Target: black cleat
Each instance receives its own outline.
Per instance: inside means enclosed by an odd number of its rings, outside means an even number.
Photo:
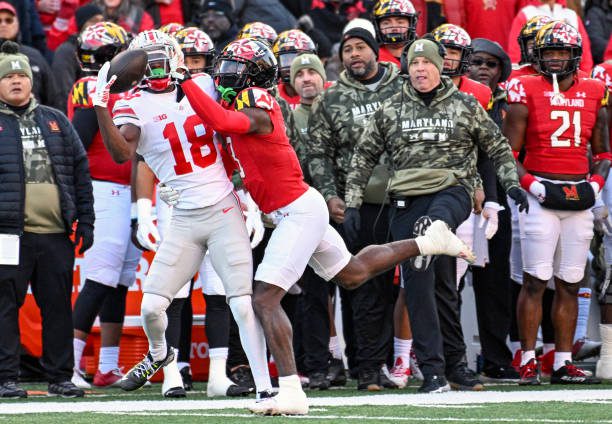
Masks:
[[[330,382],[327,378],[326,374],[322,372],[314,372],[309,375],[309,383],[308,388],[312,390],[316,389],[323,390],[327,390],[330,386]]]
[[[239,365],[230,372],[229,378],[238,386],[243,387],[249,388],[253,393],[255,390],[255,385],[251,370],[248,365]]]
[[[71,398],[84,397],[84,390],[79,388],[70,381],[65,381],[58,383],[49,383],[47,396],[59,396],[65,398]]]
[[[451,390],[451,388],[444,376],[432,375],[434,376],[424,376],[423,382],[421,386],[418,390],[419,393],[440,393],[447,392]]]
[[[226,395],[229,397],[237,397],[246,396],[253,392],[253,390],[247,387],[243,387],[235,384],[231,384],[227,389]]]
[[[184,366],[180,371],[185,391],[189,391],[193,390],[193,381],[190,368],[189,366]]]
[[[329,365],[329,370],[327,376],[331,386],[336,387],[341,386],[345,386],[347,381],[346,373],[342,359],[332,358]]]
[[[183,387],[172,387],[162,394],[166,398],[184,398],[187,396],[186,391]]]
[[[484,390],[484,386],[481,381],[477,378],[475,373],[467,367],[467,364],[463,363],[459,363],[446,377],[450,385],[453,390],[468,391],[480,391]]]
[[[378,391],[382,390],[379,379],[379,370],[373,369],[375,370],[360,370],[358,378],[358,390]]]
[[[21,388],[13,381],[6,381],[0,384],[0,398],[27,398],[27,391]]]
[[[171,362],[174,358],[174,349],[168,345],[167,350],[167,354],[165,359],[158,361],[154,361],[149,351],[144,359],[134,366],[122,379],[120,385],[121,388],[126,391],[132,391],[141,388],[157,371]]]
[[[555,371],[552,372],[550,383],[553,384],[600,384],[601,380],[597,378],[589,376],[582,370],[569,361],[566,361],[564,366]]]

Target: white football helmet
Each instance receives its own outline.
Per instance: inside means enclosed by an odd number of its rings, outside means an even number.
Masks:
[[[133,39],[129,46],[129,50],[144,49],[148,56],[148,62],[143,81],[147,87],[154,91],[164,91],[172,82],[171,75],[180,67],[184,65],[183,54],[177,42],[173,37],[158,30],[148,30],[140,33]]]

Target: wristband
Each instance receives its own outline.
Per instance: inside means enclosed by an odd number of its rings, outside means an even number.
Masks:
[[[537,182],[537,179],[531,174],[530,173],[526,173],[525,175],[520,178],[520,183],[523,188],[528,191],[530,187],[533,182]]]
[[[604,152],[597,154],[593,155],[593,160],[596,161],[604,160],[608,160],[612,161],[612,152]]]
[[[605,183],[605,179],[600,175],[598,174],[594,174],[588,179],[589,183],[593,183],[597,184],[599,188],[598,188],[597,192],[599,192],[603,187]]]

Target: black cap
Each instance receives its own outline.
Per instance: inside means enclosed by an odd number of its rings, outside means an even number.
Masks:
[[[484,52],[493,56],[499,59],[502,68],[501,73],[500,82],[506,81],[512,72],[512,68],[511,61],[508,55],[501,46],[500,44],[491,40],[483,38],[477,38],[472,40],[472,53]]]
[[[83,6],[76,9],[75,15],[75,19],[79,33],[82,29],[86,22],[92,18],[97,15],[103,15],[103,11],[97,6],[93,4],[87,4]]]
[[[344,43],[348,40],[352,38],[359,38],[363,40],[374,52],[377,59],[379,55],[379,46],[377,42],[371,32],[363,28],[356,27],[352,28],[343,34],[340,42],[339,55],[342,62],[342,51]]]
[[[206,12],[209,10],[215,10],[223,12],[226,17],[233,23],[233,8],[230,2],[226,0],[205,0],[202,6],[202,12]]]

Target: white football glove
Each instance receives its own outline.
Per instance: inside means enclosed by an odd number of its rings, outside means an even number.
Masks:
[[[589,183],[594,191],[595,199],[599,199],[600,198],[601,190],[602,187],[595,181],[590,181]]]
[[[142,198],[137,200],[138,216],[137,220],[138,222],[137,238],[140,244],[147,249],[153,251],[157,251],[161,238],[152,216],[152,202],[150,199]]]
[[[607,236],[612,236],[612,221],[609,212],[608,207],[599,200],[598,200],[595,205],[591,210],[593,214],[594,218],[594,229],[599,232]]]
[[[498,216],[498,212],[505,208],[495,202],[485,202],[481,216],[480,214],[479,228],[482,228],[486,223],[485,232],[485,236],[488,241],[497,233],[499,222]]]
[[[99,71],[96,82],[96,88],[92,100],[93,105],[105,108],[107,108],[108,103],[110,95],[110,88],[116,80],[116,75],[113,75],[107,82],[108,76],[108,71],[110,67],[110,62],[106,62]]]
[[[246,210],[243,211],[245,216],[245,223],[248,234],[251,240],[251,249],[255,248],[262,240],[264,235],[265,229],[261,216],[261,212],[259,208],[252,198],[249,193],[239,190],[239,195],[241,202],[246,206]]]
[[[161,182],[157,187],[160,199],[170,206],[175,206],[179,202],[180,192],[172,187],[166,185]]]
[[[536,180],[531,183],[528,191],[541,203],[545,200],[546,194],[546,188],[543,184]]]

